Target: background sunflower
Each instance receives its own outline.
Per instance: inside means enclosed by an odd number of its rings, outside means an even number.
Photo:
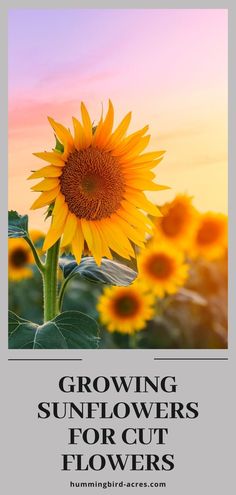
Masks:
[[[8,240],[8,264],[9,268],[8,269],[9,279],[12,281],[19,281],[23,279],[33,277],[33,271],[30,265],[34,264],[34,259],[31,250],[29,246],[24,239],[20,238],[13,238]]]
[[[184,285],[188,275],[188,266],[184,261],[184,256],[182,252],[177,250],[172,246],[170,244],[163,241],[158,242],[154,240],[140,254],[138,258],[139,277],[148,288],[157,296],[162,297],[167,293],[170,294],[177,292],[178,288]]]
[[[106,288],[103,292],[98,301],[97,308],[101,323],[111,332],[118,332],[126,334],[131,334],[144,328],[145,328],[147,321],[151,319],[154,314],[154,304],[155,300],[152,294],[148,293],[140,283],[137,282],[128,287],[120,287]]]
[[[177,248],[182,248],[184,249],[190,245],[192,241],[192,236],[196,220],[197,211],[192,204],[192,199],[190,196],[182,194],[178,194],[172,201],[164,204],[160,209],[162,216],[157,218],[155,221],[155,228],[154,235],[157,237],[162,237],[164,240],[168,241]]]
[[[194,258],[201,257],[211,260],[217,259],[221,257],[225,254],[227,247],[227,219],[226,215],[214,213],[215,212],[209,212],[198,215],[198,220],[190,248],[189,252],[190,256]]]

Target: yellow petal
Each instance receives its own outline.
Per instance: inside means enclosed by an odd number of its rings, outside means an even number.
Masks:
[[[59,185],[59,180],[56,178],[46,178],[38,184],[32,187],[31,189],[34,191],[38,192],[49,191],[53,189]]]
[[[57,177],[61,176],[62,172],[62,168],[51,165],[48,165],[50,166],[46,166],[37,171],[33,172],[28,178],[29,179],[35,179],[45,177],[49,177],[54,178],[52,177]]]
[[[96,146],[97,146],[97,143],[99,138],[103,123],[103,118],[101,114],[101,117],[97,126],[95,132],[93,136],[93,145]]]
[[[123,219],[116,214],[114,214],[113,217],[117,225],[121,227],[122,231],[128,236],[131,241],[132,241],[141,248],[144,247],[144,240],[141,232],[141,234],[140,235],[140,231],[136,230]]]
[[[100,267],[103,254],[102,244],[102,240],[100,236],[100,234],[96,226],[95,222],[91,222],[90,228],[93,240],[93,245],[91,251],[98,266]]]
[[[65,145],[71,145],[69,146],[73,147],[73,139],[71,135],[70,131],[61,124],[57,122],[53,119],[50,117],[48,117],[49,122],[61,142]]]
[[[116,147],[115,147],[113,152],[114,156],[120,156],[124,154],[129,152],[135,145],[139,143],[142,137],[147,131],[149,127],[148,125],[146,126],[140,130],[135,132],[128,136]]]
[[[146,136],[141,138],[139,142],[134,146],[132,148],[130,151],[130,152],[124,154],[120,159],[120,163],[134,159],[137,156],[146,148],[150,140],[150,135],[148,135]]]
[[[139,157],[135,158],[131,160],[130,159],[128,160],[121,159],[120,162],[121,165],[123,170],[136,170],[141,171],[150,170],[156,167],[162,160],[164,156],[163,155],[160,159],[142,163],[137,163],[137,161],[136,161]],[[121,162],[122,160],[122,164]]]
[[[129,202],[127,200],[123,200],[121,203],[121,206],[127,213],[133,215],[131,216],[137,218],[140,222],[141,223],[149,225],[152,229],[153,225],[153,223],[151,219],[138,209],[137,208],[137,207],[133,205]]]
[[[77,226],[77,217],[73,213],[69,213],[67,217],[64,229],[64,233],[63,238],[61,244],[62,247],[69,245],[72,241],[74,237]]]
[[[139,156],[135,161],[137,162],[135,163],[143,163],[158,159],[159,158],[166,153],[162,150],[160,151],[149,152]]]
[[[91,231],[90,226],[90,221],[89,221],[85,219],[81,219],[81,225],[83,234],[88,246],[89,250],[92,251],[93,245],[93,240]]]
[[[143,179],[147,180],[151,180],[155,178],[156,176],[157,175],[149,170],[142,171],[144,170],[129,170],[128,168],[124,170],[123,169],[123,174],[126,180],[127,179],[133,180],[138,179],[142,180]]]
[[[125,193],[124,194],[125,199],[127,199],[127,201],[141,209],[154,216],[162,216],[160,212],[157,207],[150,202],[146,197],[142,191],[138,191],[134,189],[128,188],[127,188]]]
[[[57,166],[62,167],[64,166],[64,162],[62,158],[61,154],[54,152],[48,152],[44,151],[46,152],[41,152],[33,153],[33,155],[52,164]]]
[[[64,225],[61,225],[60,229],[57,229],[53,227],[53,225],[52,224],[45,238],[43,246],[43,250],[46,251],[52,247],[57,241],[61,236],[63,232],[63,229]]]
[[[74,129],[74,143],[77,150],[83,149],[85,148],[86,140],[84,130],[80,122],[74,117],[72,117]]]
[[[141,191],[145,190],[150,191],[155,191],[159,190],[159,188],[158,184],[156,184],[148,180],[140,179],[136,179],[132,178],[130,179],[126,179],[126,181],[127,185],[131,187],[136,189],[140,189]]]
[[[146,219],[148,218],[143,215],[141,221],[135,214],[135,216],[128,212],[122,208],[121,208],[117,211],[117,215],[127,222],[131,225],[132,225],[142,233],[144,238],[145,231],[146,232],[150,233],[152,232],[152,228],[148,225],[146,223]]]
[[[96,221],[92,222],[94,223],[96,227],[100,237],[102,244],[102,256],[103,256],[109,259],[112,259],[112,256],[110,250],[106,241],[104,237],[102,229],[100,225],[100,221]]]
[[[134,256],[134,252],[132,247],[128,239],[117,225],[110,219],[100,221],[101,228],[106,241],[110,248],[121,256],[130,260],[130,256]]]
[[[76,229],[73,240],[72,241],[72,250],[78,264],[80,263],[83,250],[84,246],[84,238],[81,226],[81,224],[80,220],[78,220]]]
[[[55,201],[55,203],[52,214],[54,216],[60,215],[65,203],[65,199],[64,195],[60,192],[57,197]]]
[[[81,112],[84,129],[85,141],[85,145],[86,147],[90,146],[92,139],[92,123],[88,112],[83,102],[81,104]]]
[[[58,187],[56,187],[56,188],[50,191],[43,192],[39,197],[33,204],[30,209],[32,210],[37,209],[50,204],[56,197],[59,192],[60,188]]]
[[[68,213],[68,207],[66,202],[65,202],[62,209],[61,210],[59,214],[58,212],[56,216],[54,212],[52,223],[53,228],[58,229],[62,226],[60,225],[65,225],[65,223]]]
[[[112,131],[114,119],[114,109],[111,101],[109,99],[109,105],[107,114],[103,123],[100,130],[99,135],[96,141],[97,146],[105,146],[109,138]]]
[[[110,150],[117,145],[120,144],[121,139],[123,138],[128,129],[131,119],[131,112],[129,112],[123,119],[111,136],[105,148]]]

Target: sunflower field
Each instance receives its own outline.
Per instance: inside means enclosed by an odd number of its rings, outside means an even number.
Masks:
[[[45,219],[51,223],[47,233],[32,229],[28,224],[28,216],[14,211],[9,211],[9,348],[51,349],[86,348],[142,349],[165,348],[227,348],[227,216],[213,212],[200,213],[193,205],[192,198],[185,194],[177,194],[171,202],[163,204],[159,200],[159,191],[168,188],[155,182],[156,174],[152,171],[164,157],[164,150],[144,152],[149,142],[148,125],[127,136],[132,113],[127,114],[115,130],[113,130],[114,109],[110,100],[107,114],[94,125],[84,104],[81,104],[81,121],[73,117],[73,134],[61,124],[49,118],[56,140],[54,150],[35,153],[36,157],[47,163],[42,168],[32,171],[29,179],[40,179],[39,183],[32,187],[33,192],[40,193],[30,209],[44,208]],[[157,191],[158,200],[155,204],[148,200],[144,191]]]

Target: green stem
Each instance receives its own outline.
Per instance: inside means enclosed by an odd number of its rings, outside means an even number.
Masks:
[[[32,251],[34,258],[36,264],[40,272],[43,274],[44,270],[45,270],[45,266],[42,262],[33,243],[33,242],[30,237],[25,237],[26,242],[28,243]]]
[[[44,322],[51,320],[57,315],[59,311],[58,306],[58,287],[57,278],[58,266],[58,262],[60,243],[60,239],[47,251],[46,262],[44,268],[43,278],[44,282]]]
[[[129,345],[130,349],[136,349],[137,347],[137,343],[136,332],[135,332],[129,335]]]
[[[69,275],[67,278],[65,278],[61,285],[60,292],[59,290],[58,303],[59,310],[61,313],[62,309],[63,302],[65,290],[67,285],[70,280],[70,279]]]

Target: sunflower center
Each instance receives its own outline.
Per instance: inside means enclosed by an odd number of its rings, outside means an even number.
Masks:
[[[119,164],[116,158],[104,151],[90,147],[83,150],[75,150],[70,154],[64,167],[60,178],[61,186],[61,191],[64,196],[70,211],[75,214],[78,218],[84,218],[88,220],[100,220],[113,214],[120,206],[125,188],[124,178]]]
[[[164,232],[166,235],[171,237],[177,235],[183,228],[186,222],[186,210],[185,206],[181,204],[177,204],[171,208],[167,214],[167,215],[162,218],[162,228]]]
[[[23,249],[21,248],[17,248],[11,253],[10,260],[10,264],[12,267],[19,268],[25,265],[28,261],[28,256],[27,252]]]
[[[208,221],[203,223],[203,224],[200,228],[197,234],[197,240],[199,244],[208,244],[213,243],[218,240],[219,237],[221,232],[221,227],[218,223],[210,221]]]
[[[158,279],[164,279],[171,275],[173,270],[173,260],[171,259],[163,253],[159,253],[151,256],[147,264],[147,270],[150,274]]]
[[[140,305],[138,300],[134,297],[130,295],[122,295],[117,298],[114,302],[114,306],[115,314],[121,318],[125,318],[135,316],[139,308]]]

